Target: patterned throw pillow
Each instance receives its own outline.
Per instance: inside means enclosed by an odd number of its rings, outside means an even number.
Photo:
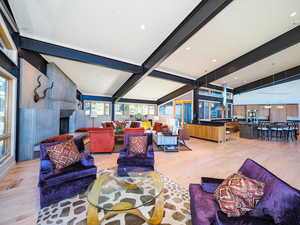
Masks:
[[[64,142],[46,148],[46,150],[48,154],[51,161],[53,162],[55,169],[61,169],[79,161],[80,159],[80,154],[78,150],[76,145],[73,140],[68,141]]]
[[[218,187],[215,192],[215,197],[219,204],[220,208],[223,213],[227,214],[228,217],[238,217],[255,208],[260,199],[263,197],[265,184],[256,180],[247,177],[241,174],[237,174],[235,173],[223,181]]]
[[[147,152],[147,136],[130,136],[129,139],[128,156],[131,157],[140,156],[144,156]]]

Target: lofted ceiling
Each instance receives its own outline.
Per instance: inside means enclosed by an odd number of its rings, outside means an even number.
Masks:
[[[107,96],[111,97],[114,93],[131,75],[131,73],[112,69],[96,65],[89,64],[75,61],[56,57],[45,55],[42,56],[50,63],[55,63],[69,78],[75,82],[79,90],[84,94],[88,95],[103,96]]]
[[[184,86],[184,84],[172,81],[165,80],[157,78],[147,76],[141,81],[124,96],[126,98],[136,99],[153,100],[158,100],[158,99],[183,86]]]
[[[143,0],[121,1],[113,0],[109,1],[93,0],[88,1],[74,0],[28,0],[24,1],[8,0],[22,36],[87,52],[139,65],[143,63],[166,38],[202,0],[182,0],[149,1]],[[197,79],[279,36],[300,25],[300,0],[234,0],[159,65],[156,69],[186,78]],[[42,55],[45,59],[58,65],[78,86],[81,92],[88,95],[111,96],[125,83],[132,74],[130,73],[99,66],[46,55]],[[300,65],[299,55],[300,49],[300,43],[270,56],[213,82],[213,84],[222,86],[226,83],[231,88],[235,88],[245,84]],[[123,97],[128,98],[150,100],[156,100],[185,85],[184,84],[172,81],[146,76]]]
[[[300,24],[300,0],[235,0],[223,10],[212,20],[199,31],[160,65],[159,69],[177,74],[183,74],[190,77],[198,78],[212,71],[233,60],[295,27]],[[289,16],[294,12],[298,12],[294,17]]]
[[[126,1],[112,0],[108,1],[100,0],[91,0],[87,1],[79,0],[27,0],[23,1],[17,0],[8,0],[19,28],[21,35],[27,37],[84,51],[136,64],[142,64],[163,41],[183,20],[196,6],[202,0],[166,0],[162,1],[158,0],[134,0]]]
[[[257,62],[246,67],[220,79],[215,81],[214,84],[217,85],[222,86],[226,83],[230,88],[235,88],[243,85],[260,79],[286,70],[300,65],[300,56],[299,58],[300,50],[300,43],[295,45]]]

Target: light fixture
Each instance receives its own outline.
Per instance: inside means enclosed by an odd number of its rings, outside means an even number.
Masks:
[[[212,62],[217,62],[217,60],[216,59],[212,59]]]
[[[144,24],[143,24],[139,27],[143,30],[147,29],[146,28]]]
[[[285,107],[282,105],[278,105],[277,108],[279,109],[283,109]]]
[[[239,78],[235,77],[233,78],[236,80]]]
[[[269,109],[273,108],[272,107],[271,105],[265,105],[264,108]]]
[[[187,47],[184,49],[188,50],[191,50],[191,47]]]
[[[297,12],[292,12],[290,15],[290,17],[295,17],[297,14]]]

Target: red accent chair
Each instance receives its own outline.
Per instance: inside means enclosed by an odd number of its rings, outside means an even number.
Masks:
[[[115,129],[114,123],[112,122],[103,122],[102,125],[103,128],[111,128]]]
[[[111,153],[113,151],[115,144],[115,137],[113,128],[98,128],[97,131],[89,131],[90,141],[90,153],[96,153],[107,152]]]
[[[83,132],[96,131],[100,130],[103,128],[94,127],[90,127],[88,128],[80,128],[75,131],[76,132]]]
[[[163,125],[162,123],[156,122],[155,122],[153,126],[153,130],[157,132],[160,132]]]

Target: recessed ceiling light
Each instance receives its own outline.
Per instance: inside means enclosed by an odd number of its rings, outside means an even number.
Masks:
[[[146,28],[144,24],[143,24],[139,27],[143,30],[147,29]]]
[[[247,83],[247,81],[245,80],[242,82]]]
[[[292,12],[290,15],[290,17],[293,17],[297,15],[297,12]]]
[[[191,47],[187,47],[184,49],[188,50],[191,50]]]
[[[239,78],[235,77],[233,78],[236,80]]]
[[[212,62],[217,62],[217,60],[216,59],[212,59]]]

